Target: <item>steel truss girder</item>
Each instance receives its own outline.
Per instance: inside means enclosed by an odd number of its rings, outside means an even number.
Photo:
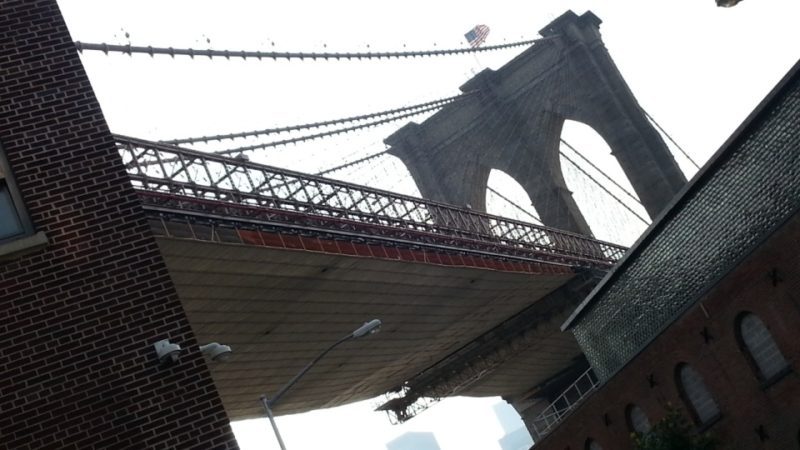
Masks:
[[[607,268],[622,257],[626,248],[572,233],[481,213],[440,203],[250,162],[117,135],[117,145],[134,187],[140,190],[144,202],[155,207],[194,214],[208,214],[221,217],[282,223],[288,226],[310,226],[361,234],[461,247],[467,250],[479,250],[504,255],[528,258],[576,267],[592,267]]]
[[[581,271],[567,284],[464,346],[422,372],[407,380],[396,391],[385,393],[386,402],[379,409],[387,412],[392,423],[401,423],[412,418],[442,398],[457,395],[477,382],[490,375],[499,367],[536,344],[537,339],[532,332],[539,324],[567,311],[578,301],[584,298],[606,273],[602,270],[592,269]]]

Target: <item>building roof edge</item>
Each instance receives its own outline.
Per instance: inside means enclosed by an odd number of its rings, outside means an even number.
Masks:
[[[779,100],[780,95],[791,81],[800,76],[800,60],[798,60],[776,85],[737,128],[708,161],[668,204],[627,252],[623,257],[578,306],[561,326],[562,332],[571,329],[575,323],[589,308],[604,291],[612,284],[664,226],[681,208],[688,197],[702,187],[717,169],[731,154],[736,144],[751,127],[757,119],[768,112],[772,104]]]

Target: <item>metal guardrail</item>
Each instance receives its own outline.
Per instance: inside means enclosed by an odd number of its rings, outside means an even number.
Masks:
[[[555,428],[558,423],[581,403],[589,394],[595,390],[599,383],[591,369],[588,369],[558,397],[531,422],[534,442],[537,442]]]
[[[493,253],[532,258],[573,266],[608,267],[623,256],[626,248],[572,233],[481,213],[445,204],[250,162],[245,159],[235,159],[129,137],[116,136],[117,146],[134,187],[145,192],[143,198],[167,209],[201,212],[213,210],[225,216],[267,219],[284,223],[312,219],[322,227],[335,227],[341,230],[363,232],[412,241],[422,238],[433,241],[450,243],[455,247],[490,249]]]

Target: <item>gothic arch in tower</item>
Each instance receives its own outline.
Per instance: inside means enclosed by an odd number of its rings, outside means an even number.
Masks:
[[[656,216],[686,182],[685,178],[662,139],[650,123],[606,50],[599,33],[600,19],[590,12],[579,16],[569,11],[540,31],[542,39],[496,72],[487,68],[461,87],[462,92],[471,94],[465,99],[448,105],[421,124],[409,123],[384,141],[391,147],[389,152],[404,161],[424,198],[485,210],[486,190],[489,173],[493,168],[507,173],[523,186],[539,212],[545,225],[586,234],[591,232],[564,181],[558,154],[561,131],[565,120],[574,120],[590,126],[605,139],[651,218]]]

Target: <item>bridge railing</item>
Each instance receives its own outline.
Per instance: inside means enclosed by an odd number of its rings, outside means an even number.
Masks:
[[[364,225],[383,227],[471,241],[479,241],[489,245],[553,256],[568,257],[570,265],[579,260],[591,265],[609,265],[621,258],[626,248],[572,233],[459,208],[450,205],[259,164],[243,159],[236,159],[128,137],[116,136],[118,149],[135,188],[166,198],[174,199],[170,207],[178,209],[192,208],[192,200],[199,203],[220,202],[249,209],[264,209],[280,212],[269,217],[285,220],[292,217],[314,217]],[[226,210],[226,214],[239,214],[240,209]]]

